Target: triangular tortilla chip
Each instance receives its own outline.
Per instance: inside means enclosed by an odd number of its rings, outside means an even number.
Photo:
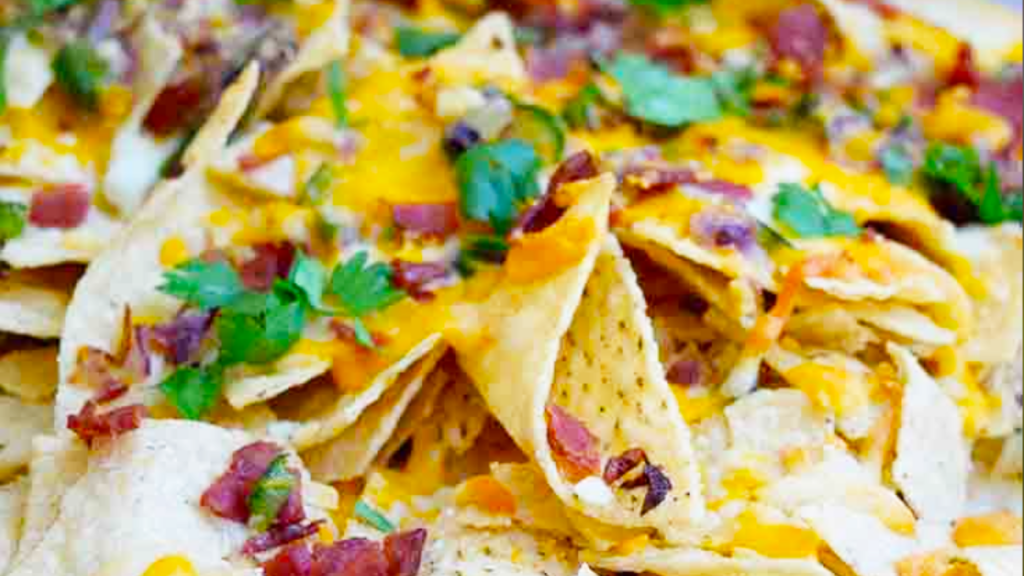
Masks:
[[[14,272],[4,277],[0,277],[0,332],[23,335],[41,339],[57,338],[61,335],[65,313],[70,298],[71,284],[50,277],[45,270],[27,272]]]
[[[738,553],[731,557],[726,557],[713,552],[694,549],[657,549],[649,548],[627,556],[604,556],[593,554],[585,554],[584,558],[590,565],[600,568],[622,572],[648,573],[658,576],[773,576],[831,576],[830,572],[813,560],[770,559],[750,553]]]
[[[0,486],[0,573],[6,573],[7,568],[14,556],[20,537],[26,502],[28,487],[27,479],[22,478],[13,482]]]
[[[979,547],[965,548],[962,552],[962,556],[972,563],[982,576],[1020,576],[1022,572],[1022,557],[1024,550],[1021,546],[1001,546],[997,547]]]
[[[52,400],[58,383],[57,364],[58,349],[54,346],[12,351],[0,356],[0,390],[29,403],[42,403]]]
[[[31,458],[33,437],[51,432],[53,425],[51,408],[47,405],[28,404],[7,396],[0,396],[0,431],[0,481],[6,480],[26,466]]]

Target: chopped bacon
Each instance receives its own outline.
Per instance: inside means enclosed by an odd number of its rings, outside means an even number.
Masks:
[[[392,207],[392,216],[395,224],[399,229],[428,236],[443,238],[455,233],[458,229],[460,223],[458,209],[455,203],[435,203],[433,204],[397,204]]]
[[[643,504],[641,515],[645,515],[657,508],[666,499],[673,488],[672,482],[665,474],[662,468],[649,463],[645,465],[644,476],[648,486],[648,490]]]
[[[233,454],[229,469],[222,475],[203,493],[200,504],[219,517],[247,524],[250,517],[248,500],[260,478],[264,475],[273,461],[283,451],[280,447],[269,442],[259,441],[241,448]]]
[[[787,9],[781,12],[770,35],[770,41],[777,59],[789,59],[798,64],[803,71],[805,79],[809,82],[817,82],[822,77],[828,33],[825,21],[813,4],[805,4]]]
[[[600,474],[601,460],[597,440],[584,424],[557,405],[551,404],[547,408],[548,440],[559,467],[570,481],[577,482],[588,477]]]
[[[115,438],[123,434],[139,428],[147,414],[146,408],[141,405],[133,405],[120,408],[102,414],[98,413],[98,404],[93,401],[88,401],[78,414],[68,416],[67,427],[83,440],[91,448],[97,439],[108,438]]]
[[[723,196],[732,200],[739,202],[747,202],[753,198],[753,191],[748,187],[722,180],[710,180],[699,183],[695,185],[702,190]]]
[[[84,347],[79,352],[75,369],[71,376],[71,382],[77,385],[91,389],[95,391],[94,400],[103,403],[116,399],[128,391],[128,385],[120,375],[115,374],[115,368],[119,363],[114,356],[105,351],[91,347]]]
[[[981,82],[972,99],[973,104],[1005,119],[1015,131],[1016,137],[1015,146],[1019,146],[1024,132],[1024,77],[1019,73],[1000,80],[986,80]]]
[[[976,64],[973,50],[969,44],[962,42],[959,46],[956,63],[949,76],[948,81],[949,86],[964,85],[973,88],[977,87],[981,81],[981,73]]]
[[[324,524],[323,519],[305,524],[297,523],[272,526],[269,530],[250,539],[243,545],[242,551],[244,555],[252,556],[278,548],[312,536],[318,533],[320,526]]]
[[[85,221],[91,206],[91,196],[87,187],[81,184],[64,184],[41,190],[33,195],[29,212],[29,221],[32,225],[42,228],[69,229],[78,227]]]
[[[698,182],[696,175],[693,171],[685,169],[647,166],[634,166],[626,168],[623,174],[624,181],[632,187],[645,194],[660,194],[668,192],[680,185],[694,184]]]
[[[294,245],[282,242],[260,244],[253,247],[255,254],[253,258],[241,265],[240,274],[244,285],[251,290],[264,292],[269,290],[277,279],[286,279],[290,273],[296,254],[296,249]]]
[[[413,298],[419,301],[430,301],[434,296],[427,287],[431,283],[441,280],[448,276],[449,272],[447,265],[437,262],[414,263],[400,260],[392,262],[393,274],[392,281],[395,286],[405,291]]]
[[[704,367],[702,361],[695,359],[683,359],[677,361],[671,365],[666,376],[668,381],[674,384],[685,386],[698,386],[702,384],[704,380]]]
[[[305,544],[295,544],[284,549],[271,559],[263,564],[264,576],[311,576],[313,567],[313,557],[311,552]]]
[[[427,539],[427,532],[424,528],[387,536],[384,542],[384,552],[388,565],[388,576],[416,576],[420,569],[424,547]]]
[[[206,97],[207,88],[199,75],[193,75],[180,82],[168,86],[159,94],[146,116],[143,122],[144,127],[156,136],[168,136],[182,129],[189,127],[194,120],[195,111],[201,109]]]
[[[625,451],[622,455],[611,458],[606,465],[603,477],[606,484],[613,485],[631,471],[642,463],[646,462],[646,455],[643,449],[636,448]]]
[[[272,161],[273,159],[262,158],[253,153],[242,154],[238,159],[238,166],[240,170],[246,173],[252,172],[262,167]]]
[[[527,233],[533,233],[541,231],[552,225],[561,217],[566,210],[555,202],[555,194],[560,187],[573,182],[594,178],[600,173],[596,161],[588,151],[582,151],[566,159],[556,170],[551,178],[545,195],[522,214],[516,228]]]
[[[158,348],[170,362],[176,365],[181,365],[191,362],[200,351],[202,344],[212,325],[213,313],[183,313],[170,322],[154,326],[146,329],[144,339]]]
[[[314,564],[312,572],[312,576],[388,576],[388,562],[383,549],[379,543],[364,539],[359,538],[346,540],[327,546],[317,544],[314,550]]]
[[[885,19],[893,19],[899,16],[902,12],[897,8],[889,4],[884,0],[850,0],[856,3],[864,4],[870,8],[880,16]]]
[[[329,328],[334,335],[341,340],[351,343],[358,343],[357,335],[355,330],[352,326],[341,320],[337,319],[332,319],[329,323]],[[386,346],[390,339],[384,334],[379,332],[371,332],[374,345],[379,347]]]

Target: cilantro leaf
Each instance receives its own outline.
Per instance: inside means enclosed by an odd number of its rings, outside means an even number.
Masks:
[[[27,4],[29,14],[38,18],[48,14],[83,2],[85,0],[28,0]]]
[[[376,342],[375,342],[372,334],[360,318],[355,318],[352,322],[352,327],[354,331],[356,342],[368,349],[376,348]]]
[[[707,4],[711,0],[631,0],[630,3],[636,6],[650,9],[661,15],[666,15],[672,12],[677,11],[683,8],[694,5]]]
[[[655,63],[645,56],[634,54],[621,54],[608,66],[608,71],[621,85],[625,97],[627,113],[636,118],[663,127],[679,127],[688,123],[718,119],[722,114],[714,82],[709,79],[683,77],[675,74],[663,66]]]
[[[108,63],[85,41],[79,40],[66,45],[58,52],[52,64],[53,71],[57,82],[61,88],[83,106],[90,110],[97,109],[103,81],[108,71]]]
[[[319,311],[324,311],[323,295],[327,279],[327,270],[318,260],[309,257],[300,251],[297,255],[288,279],[299,291],[303,300],[313,309]]]
[[[1024,207],[1021,194],[1013,194],[1004,198],[997,167],[995,163],[991,163],[985,174],[984,189],[978,208],[978,216],[983,224],[993,225],[1008,221],[1020,221],[1024,216]]]
[[[326,80],[328,93],[335,117],[336,126],[343,129],[348,123],[348,114],[346,90],[346,80],[344,70],[340,61],[334,61],[328,67]]]
[[[510,230],[517,213],[517,205],[535,197],[540,191],[537,175],[541,167],[541,161],[536,151],[524,141],[512,139],[493,144],[481,144],[469,149],[458,158],[455,167],[460,189],[460,205],[462,214],[468,219],[483,222],[489,222],[498,233],[505,234]]]
[[[385,533],[390,533],[395,531],[396,527],[382,514],[361,500],[356,502],[354,510],[354,515],[358,518],[375,528],[379,531]]]
[[[913,181],[914,169],[915,169],[913,159],[905,147],[901,145],[892,145],[885,148],[882,153],[880,159],[883,170],[887,178],[892,184],[902,186],[907,186]]]
[[[160,388],[170,402],[183,417],[192,420],[199,420],[213,408],[220,396],[223,385],[223,369],[218,363],[205,367],[180,367],[160,384]]]
[[[339,263],[332,273],[330,284],[330,293],[338,298],[347,313],[355,319],[372,312],[382,310],[396,303],[405,297],[405,293],[394,287],[391,281],[392,273],[390,267],[382,262],[367,266],[368,256],[367,252],[360,252],[343,264]]]
[[[757,81],[757,74],[753,68],[748,67],[730,70],[723,70],[712,75],[711,80],[724,112],[736,116],[747,117],[751,114],[752,98],[752,93]]]
[[[828,204],[821,191],[819,186],[809,189],[799,184],[791,183],[782,183],[775,198],[775,218],[783,223],[798,236],[806,238],[841,236],[858,236],[862,231],[851,214],[837,210]]]
[[[247,291],[239,275],[231,265],[224,261],[207,262],[200,260],[191,260],[164,274],[164,284],[158,287],[159,291],[199,307],[204,310],[212,310],[233,304],[245,295]]]
[[[401,55],[408,58],[419,58],[428,57],[442,50],[455,44],[460,40],[461,36],[457,33],[433,32],[413,27],[399,27],[395,34],[395,40]]]
[[[0,242],[11,240],[21,235],[25,228],[28,209],[24,204],[0,201]]]
[[[575,129],[585,129],[594,130],[599,127],[599,115],[601,105],[605,103],[605,98],[599,87],[593,83],[587,83],[567,104],[563,112],[563,116],[569,126]]]
[[[249,526],[259,532],[265,532],[275,523],[282,509],[295,489],[297,484],[295,474],[287,468],[288,457],[285,453],[274,459],[264,474],[257,482],[248,499],[248,507],[250,511]]]
[[[330,190],[334,177],[330,168],[327,164],[322,164],[306,182],[303,187],[300,202],[305,205],[312,206],[320,206],[325,200],[326,195]]]
[[[269,294],[255,295],[247,309],[227,308],[221,311],[214,324],[221,344],[221,360],[227,365],[242,363],[265,364],[275,361],[288,352],[300,339],[306,320],[306,308],[304,302],[295,299],[294,295],[275,287],[275,291]],[[262,297],[262,305],[255,305]]]
[[[502,264],[505,260],[511,245],[503,238],[496,236],[470,236],[463,241],[463,245],[456,263],[456,267],[460,274],[465,277],[473,276],[479,263]]]
[[[973,203],[977,204],[980,200],[975,186],[982,180],[982,172],[981,163],[977,153],[974,149],[968,146],[957,146],[941,143],[935,143],[930,145],[926,152],[924,167],[924,172],[927,177],[935,182],[953,186]]]

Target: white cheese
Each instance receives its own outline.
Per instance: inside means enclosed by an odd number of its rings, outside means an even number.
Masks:
[[[589,505],[602,507],[607,506],[613,503],[615,499],[614,494],[609,486],[600,477],[592,476],[583,480],[574,486],[574,492],[580,500]]]

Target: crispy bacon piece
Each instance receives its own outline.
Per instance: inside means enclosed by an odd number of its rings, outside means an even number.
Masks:
[[[242,553],[249,556],[253,556],[265,552],[290,544],[317,534],[320,527],[324,523],[323,519],[305,524],[296,523],[284,525],[275,525],[266,532],[249,539],[243,546]],[[302,544],[300,547],[305,548]]]
[[[645,194],[660,194],[668,192],[681,185],[694,184],[698,182],[696,175],[692,170],[665,167],[643,166],[632,166],[625,169],[622,175],[624,181],[632,187]]]
[[[585,478],[600,474],[601,460],[597,440],[583,423],[555,404],[549,404],[546,411],[548,430],[548,441],[561,471],[572,482],[577,482]]]
[[[566,160],[557,168],[550,181],[545,195],[522,214],[516,228],[527,233],[533,233],[541,231],[555,223],[566,210],[562,207],[558,206],[554,199],[555,194],[560,187],[567,184],[596,177],[600,173],[595,159],[589,152],[583,151],[573,155]]]
[[[283,452],[279,446],[268,442],[260,441],[241,448],[234,453],[228,470],[211,486],[203,493],[200,504],[219,517],[247,524],[250,517],[248,500],[260,478],[264,475],[275,458]]]
[[[704,367],[701,361],[696,359],[684,359],[674,362],[668,370],[666,377],[669,382],[683,386],[697,386],[703,383],[704,377]]]
[[[458,229],[460,223],[458,209],[456,203],[434,203],[432,204],[397,204],[392,207],[392,215],[395,225],[402,230],[427,236],[443,238],[455,233]]]
[[[147,414],[146,408],[141,405],[133,405],[119,408],[103,414],[98,413],[98,406],[96,402],[88,401],[78,414],[68,416],[67,427],[83,440],[91,448],[97,439],[116,437],[139,428]]]
[[[120,397],[128,391],[128,385],[119,375],[115,374],[115,368],[119,363],[114,356],[105,351],[90,347],[84,347],[79,352],[75,370],[71,376],[71,383],[94,390],[94,401],[101,403],[106,403]]]
[[[427,538],[427,532],[424,528],[387,536],[384,542],[384,552],[388,565],[388,576],[416,576],[420,569],[423,552]]]
[[[666,499],[673,488],[671,481],[660,467],[647,463],[644,470],[644,475],[648,487],[648,491],[643,504],[641,515],[645,515],[657,508]]]
[[[41,190],[33,195],[29,212],[29,222],[33,225],[41,228],[70,229],[78,227],[85,221],[91,206],[91,196],[87,187],[81,184],[64,184]]]
[[[284,549],[271,559],[263,564],[264,576],[311,576],[313,568],[313,556],[309,548],[304,544],[295,544]]]
[[[813,4],[804,4],[799,6],[783,10],[780,14],[770,34],[770,41],[776,57],[781,60],[789,59],[797,63],[803,71],[805,79],[809,82],[816,82],[820,80],[823,72],[826,45],[828,40],[828,31],[825,22]]]
[[[314,561],[312,576],[388,576],[389,565],[383,549],[379,543],[364,539],[349,539],[327,546],[318,544],[314,550]]]
[[[643,449],[635,448],[626,451],[622,455],[611,458],[606,465],[603,477],[606,484],[613,485],[630,472],[642,463],[646,462],[646,455]]]
[[[286,279],[290,273],[296,254],[296,249],[293,244],[281,242],[283,243],[267,243],[254,246],[255,256],[241,265],[240,274],[244,285],[251,290],[264,292],[269,290],[273,285],[276,279]]]
[[[191,362],[200,351],[203,341],[211,328],[214,317],[212,313],[183,313],[173,320],[169,322],[151,327],[145,330],[142,340],[156,346],[170,362],[176,365],[181,365]]]
[[[947,81],[949,86],[964,85],[973,88],[977,87],[981,81],[981,73],[975,62],[974,53],[970,45],[962,42],[959,47],[958,51],[956,64],[952,70]]]
[[[392,280],[395,286],[405,291],[413,298],[419,301],[430,301],[435,296],[425,287],[431,283],[442,279],[448,276],[449,270],[445,264],[437,262],[417,263],[397,260],[392,263],[393,273]]]
[[[191,126],[195,119],[195,111],[201,109],[206,97],[207,88],[199,75],[193,75],[175,84],[168,86],[158,95],[143,122],[144,127],[156,136],[168,136],[182,129]]]

